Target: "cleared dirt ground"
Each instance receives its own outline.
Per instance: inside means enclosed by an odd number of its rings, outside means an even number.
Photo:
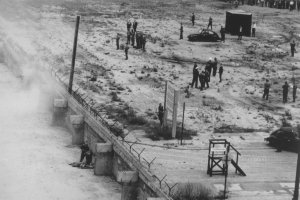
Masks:
[[[292,103],[292,91],[290,90],[287,104],[282,104],[282,86],[285,81],[291,82],[293,75],[299,85],[299,56],[297,52],[294,58],[290,57],[289,44],[293,38],[298,44],[299,38],[299,13],[295,11],[282,10],[243,5],[238,8],[252,13],[252,20],[257,22],[257,38],[243,37],[243,41],[238,41],[236,36],[226,35],[226,43],[192,43],[187,41],[187,35],[206,28],[209,16],[213,17],[213,30],[219,33],[220,27],[225,24],[225,11],[233,9],[231,4],[220,1],[174,1],[135,0],[129,1],[55,1],[37,1],[26,0],[22,1],[1,1],[0,27],[2,36],[5,40],[20,45],[32,60],[25,65],[40,65],[55,69],[67,84],[70,70],[73,38],[76,15],[81,15],[75,77],[75,88],[106,116],[107,120],[118,119],[129,134],[126,139],[151,145],[172,146],[179,149],[177,140],[167,140],[153,141],[149,139],[158,125],[156,114],[158,103],[163,103],[164,93],[164,83],[166,79],[181,91],[180,106],[185,101],[187,106],[185,116],[185,129],[197,131],[192,140],[185,140],[185,149],[207,149],[208,138],[226,138],[239,147],[258,147],[257,154],[272,153],[263,140],[269,132],[281,126],[281,118],[290,112],[292,117],[289,122],[294,125],[299,122],[299,102]],[[216,57],[224,67],[223,82],[219,83],[217,77],[212,77],[209,90],[191,89],[192,97],[186,99],[183,90],[191,82],[193,62],[197,62],[202,69],[210,57]],[[144,32],[147,36],[146,52],[132,48],[129,49],[129,60],[125,61],[124,51],[116,50],[115,39],[117,33],[121,33],[121,44],[126,43],[126,21],[133,18],[138,22],[138,30]],[[148,121],[141,126],[130,124],[122,114],[122,110],[130,110],[128,106]],[[262,100],[263,85],[266,78],[271,79],[270,101]],[[179,40],[180,22],[184,27],[184,40]],[[163,168],[167,170],[171,164],[162,164],[160,168],[155,168],[158,174],[163,174],[159,169]],[[190,19],[192,11],[196,16],[196,26],[192,26]],[[275,168],[279,171],[285,167],[281,161]],[[97,82],[89,81],[93,74],[97,74]],[[178,122],[182,120],[181,108],[179,108]],[[227,134],[215,134],[221,128]],[[150,160],[160,153],[146,156]],[[274,154],[275,158],[281,159],[282,155]],[[288,181],[293,181],[292,175],[287,177]],[[246,162],[250,169],[254,164]],[[295,166],[291,158],[292,165],[288,162],[287,166]],[[288,157],[294,158],[294,154],[287,154]],[[144,146],[147,150],[151,151],[150,147]],[[167,155],[175,154],[168,151]],[[149,126],[153,127],[149,132]],[[2,47],[6,48],[5,42]]]

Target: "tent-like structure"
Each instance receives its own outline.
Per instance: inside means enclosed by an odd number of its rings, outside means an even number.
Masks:
[[[243,28],[243,35],[246,36],[251,36],[252,15],[251,13],[248,13],[242,10],[231,10],[233,11],[228,11],[226,12],[226,16],[225,31],[233,35],[237,35],[239,32],[240,26],[244,27]]]

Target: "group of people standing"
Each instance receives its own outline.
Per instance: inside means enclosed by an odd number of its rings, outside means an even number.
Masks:
[[[198,80],[199,78],[200,86],[200,90],[202,91],[205,87],[209,89],[209,85],[211,74],[214,78],[216,76],[218,68],[218,61],[215,57],[213,62],[211,57],[207,63],[206,62],[205,69],[201,71],[201,70],[197,65],[197,63],[194,64],[193,73],[193,77],[191,85],[191,87],[192,89],[195,85],[195,88],[198,88]],[[221,82],[222,81],[223,67],[224,66],[220,65],[219,70],[219,82]]]
[[[141,50],[145,51],[146,37],[145,35],[137,31],[138,22],[135,19],[132,23],[129,19],[127,22],[127,40],[126,45],[124,49],[125,53],[125,60],[128,60],[128,56],[129,46],[131,42],[132,47],[134,47],[138,49],[143,49]],[[120,48],[120,35],[121,34],[117,33],[116,40],[116,45],[118,51]],[[136,41],[136,46],[135,44]]]
[[[289,89],[289,85],[286,80],[284,85],[282,86],[283,98],[283,103],[287,103]],[[269,80],[267,79],[264,85],[263,99],[264,99],[268,100],[269,96],[269,92],[271,85],[269,82]],[[292,92],[293,102],[295,102],[296,98],[297,87],[294,79],[293,84]]]

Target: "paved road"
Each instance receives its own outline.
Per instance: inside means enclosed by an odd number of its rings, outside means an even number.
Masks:
[[[237,200],[237,199],[250,200],[254,199],[267,200],[277,200],[291,199],[293,192],[296,167],[297,154],[284,151],[280,153],[275,152],[274,148],[268,146],[264,141],[265,134],[259,133],[254,133],[241,140],[237,140],[241,134],[222,134],[222,138],[227,138],[233,141],[235,147],[240,151],[242,155],[239,159],[239,165],[247,175],[246,177],[235,174],[235,169],[231,164],[229,167],[229,173],[228,177],[229,193],[230,199]],[[212,185],[219,190],[223,190],[224,186],[224,176],[220,175],[210,176],[206,174],[208,150],[179,150],[145,146],[135,144],[135,148],[140,150],[145,147],[147,147],[142,154],[149,162],[156,156],[154,163],[151,167],[151,171],[159,177],[167,175],[166,179],[168,183],[187,182],[200,182]]]

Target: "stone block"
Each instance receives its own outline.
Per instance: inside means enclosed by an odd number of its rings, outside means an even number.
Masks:
[[[54,99],[54,107],[59,108],[67,108],[68,104],[67,106],[67,101],[64,99]]]
[[[118,171],[117,174],[116,178],[117,182],[121,182],[126,183],[133,182],[131,183],[136,182],[138,181],[138,172],[134,171]]]
[[[96,143],[96,153],[106,153],[111,152],[113,151],[113,147],[111,143]]]

